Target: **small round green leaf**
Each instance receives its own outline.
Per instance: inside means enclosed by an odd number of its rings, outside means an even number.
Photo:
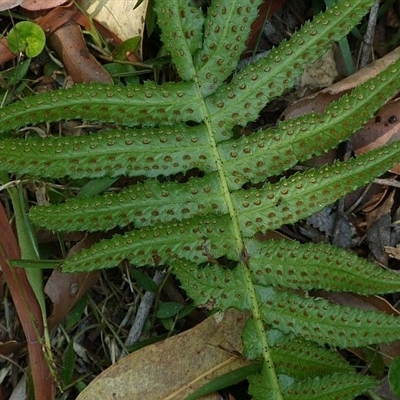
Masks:
[[[390,386],[392,390],[395,395],[400,397],[400,357],[396,357],[393,361],[390,366],[388,377],[389,379]]]
[[[13,53],[24,52],[30,58],[34,57],[40,54],[43,49],[45,45],[46,40],[44,32],[40,26],[35,23],[28,21],[23,21],[16,24],[11,30],[7,38],[10,49]]]

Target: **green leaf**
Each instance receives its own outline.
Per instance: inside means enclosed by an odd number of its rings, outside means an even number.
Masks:
[[[0,144],[0,158],[2,162],[1,171],[14,170],[20,174],[28,174],[47,177],[53,177],[68,176],[72,178],[91,177],[113,177],[122,175],[135,176],[147,174],[151,177],[156,177],[161,174],[167,175],[195,168],[199,168],[205,171],[215,171],[215,163],[206,138],[203,126],[190,128],[176,124],[174,128],[150,128],[132,131],[113,130],[83,137],[51,137],[44,141],[38,138],[16,139],[3,139]],[[14,157],[10,157],[10,152],[14,153]]]
[[[375,311],[367,311],[331,303],[321,298],[304,298],[296,294],[266,287],[257,287],[260,298],[260,310],[264,321],[273,327],[285,333],[291,332],[296,335],[323,345],[329,343],[333,346],[344,348],[349,347],[360,347],[375,343],[390,342],[400,337],[400,318]]]
[[[389,379],[390,386],[393,392],[396,396],[400,396],[400,357],[396,357],[392,362],[390,365],[388,377]]]
[[[64,387],[66,387],[72,382],[75,366],[75,353],[73,345],[74,345],[74,341],[70,340],[67,347],[66,351],[64,352],[63,361],[63,366],[61,374],[61,380]]]
[[[159,306],[154,315],[158,318],[162,319],[169,318],[176,316],[179,312],[179,311],[183,309],[183,304],[174,302],[163,302],[159,304]]]
[[[11,51],[15,53],[25,52],[27,56],[31,58],[35,57],[41,53],[44,48],[46,40],[45,35],[41,27],[35,23],[28,21],[21,21],[16,24],[10,31],[7,37],[8,45]]]
[[[399,90],[394,83],[398,75],[398,62],[353,90],[327,106],[323,112],[319,113],[315,112],[281,122],[274,128],[259,131],[250,136],[244,136],[236,140],[228,140],[220,144],[221,153],[226,170],[235,179],[229,183],[235,188],[239,187],[249,181],[253,183],[263,182],[267,177],[279,174],[297,163],[322,154],[328,150],[333,148],[363,126],[386,101],[391,96]]]
[[[92,197],[102,192],[110,187],[116,180],[115,178],[111,178],[106,176],[101,178],[91,180],[82,187],[78,193],[76,197],[79,198],[87,198]]]
[[[125,61],[126,59],[126,54],[132,52],[136,50],[141,40],[141,36],[136,36],[126,40],[114,49],[112,54],[115,59]]]
[[[271,345],[270,349],[274,362],[274,366],[278,374],[287,374],[297,379],[302,379],[337,373],[354,372],[354,370],[336,351],[306,340],[300,337],[295,337],[292,335],[283,335],[281,331],[273,330],[268,331],[268,338]],[[243,332],[244,351],[244,355],[251,360],[256,360],[261,357],[263,349],[259,339],[256,334],[254,320],[250,318],[247,320],[245,328]]]
[[[175,222],[149,227],[144,227],[138,230],[134,230],[125,235],[115,235],[111,240],[103,240],[89,248],[85,249],[65,260],[63,267],[64,271],[69,272],[97,270],[114,266],[125,259],[130,260],[134,265],[141,266],[145,265],[156,266],[164,264],[179,257],[183,258],[194,259],[198,262],[204,262],[208,260],[208,256],[205,251],[206,238],[213,240],[211,249],[215,258],[227,254],[233,258],[237,251],[227,216],[215,217],[210,215],[209,218],[185,220],[181,222]],[[182,247],[181,238],[185,236],[185,245]]]
[[[65,325],[67,330],[69,330],[73,328],[81,319],[86,308],[88,302],[88,298],[85,294],[77,303],[74,307],[69,313],[66,319]]]
[[[248,376],[252,375],[260,370],[261,366],[260,364],[254,363],[223,375],[219,377],[214,379],[188,396],[185,400],[194,400],[215,392],[222,389],[226,388],[241,382],[241,381],[245,380]]]
[[[239,212],[238,217],[243,228],[243,234],[249,238],[259,231],[278,229],[283,224],[291,224],[319,211],[348,193],[370,182],[373,177],[376,177],[388,170],[388,165],[393,166],[400,157],[400,145],[396,142],[391,145],[368,152],[355,159],[344,162],[335,162],[331,165],[294,174],[288,178],[283,178],[276,184],[266,183],[262,189],[252,189],[245,191],[237,191],[232,193],[235,209]]]
[[[49,260],[28,260],[23,259],[21,260],[9,260],[10,265],[16,267],[31,269],[52,269],[58,267],[61,263],[63,261]]]
[[[160,289],[157,285],[151,278],[148,274],[138,269],[131,269],[130,272],[135,281],[142,289],[155,293]]]
[[[23,88],[25,86],[23,82],[20,82],[25,78],[31,64],[31,59],[27,59],[20,62],[14,67],[8,70],[2,71],[1,73],[1,77],[6,81],[8,86],[12,86],[21,84]],[[19,92],[23,91],[19,87],[18,92]]]
[[[159,123],[164,124],[170,124],[190,120],[196,122],[201,122],[200,106],[194,84],[190,82],[177,84],[173,83],[166,83],[160,87],[151,81],[141,85],[131,85],[126,87],[114,86],[103,84],[78,85],[66,90],[55,91],[32,97],[23,102],[18,102],[10,105],[6,112],[2,108],[0,112],[1,125],[0,132],[6,132],[25,125],[49,121],[58,121],[65,119],[83,118],[88,121],[120,123],[130,126],[136,126],[140,125],[153,126]]]

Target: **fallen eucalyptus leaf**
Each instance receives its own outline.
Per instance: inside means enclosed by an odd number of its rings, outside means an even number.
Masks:
[[[120,400],[136,400],[149,399],[153,400],[184,399],[191,393],[213,379],[229,372],[251,364],[239,355],[242,350],[241,333],[248,316],[235,310],[228,310],[227,312],[214,314],[196,327],[173,337],[138,350],[110,367],[101,374],[78,396],[77,400],[88,400],[114,397]]]

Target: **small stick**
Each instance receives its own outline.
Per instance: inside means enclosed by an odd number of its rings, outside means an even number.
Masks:
[[[377,21],[379,6],[379,0],[377,0],[371,9],[367,29],[365,33],[364,40],[362,44],[361,51],[359,67],[360,69],[369,64],[371,60],[373,40]]]
[[[152,292],[147,291],[143,296],[138,308],[135,320],[131,328],[127,338],[125,342],[125,347],[131,346],[137,342],[142,332],[144,324],[147,319],[154,301],[156,294]],[[153,280],[158,287],[165,277],[166,273],[162,271],[156,271]]]

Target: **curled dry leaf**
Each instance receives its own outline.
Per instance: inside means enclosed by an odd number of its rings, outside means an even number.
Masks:
[[[398,260],[400,260],[400,245],[395,246],[397,247],[385,246],[385,250],[389,257],[394,258]]]
[[[66,274],[54,269],[51,275],[45,286],[45,292],[52,302],[52,311],[50,316],[48,319],[48,325],[52,327],[56,326],[68,313],[80,299],[97,281],[100,275],[99,271],[94,271],[87,273],[78,273]],[[90,247],[98,239],[98,235],[89,235],[79,242],[70,250],[70,255],[77,252],[84,248]]]
[[[93,82],[112,83],[112,79],[109,74],[89,51],[87,47],[80,27],[75,22],[71,21],[58,28],[53,34],[49,36],[48,40],[50,44],[55,50],[62,61],[66,69],[76,83],[89,82]]]
[[[64,274],[58,270],[54,270],[45,286],[45,292],[52,302],[53,306],[52,312],[48,320],[49,327],[54,327],[62,320],[89,289],[95,284],[99,277],[99,272],[82,273]]]
[[[329,49],[327,53],[319,60],[314,63],[307,65],[300,79],[300,86],[304,87],[305,86],[316,89],[331,86],[338,75],[336,64],[334,57],[334,53],[333,49]]]

